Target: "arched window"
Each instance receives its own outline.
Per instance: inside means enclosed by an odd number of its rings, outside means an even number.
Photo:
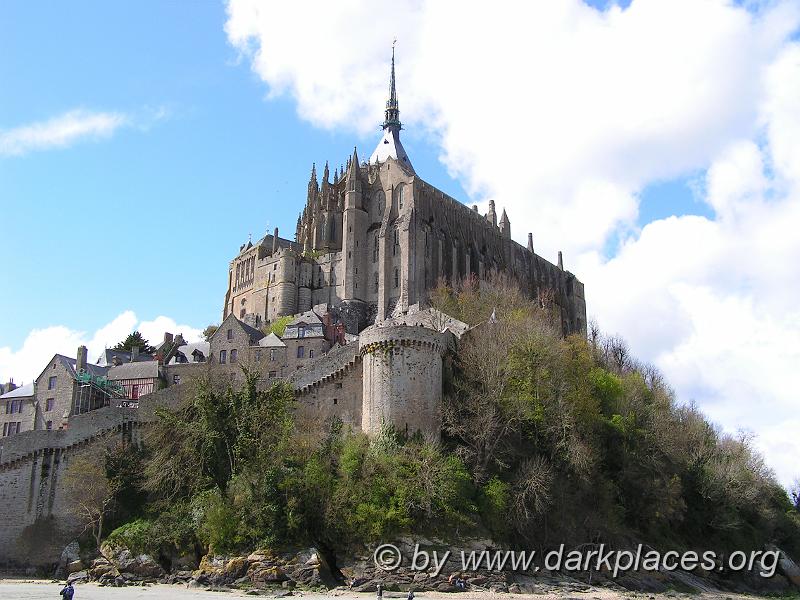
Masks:
[[[397,288],[399,287],[399,269],[395,267],[394,274],[394,287]]]

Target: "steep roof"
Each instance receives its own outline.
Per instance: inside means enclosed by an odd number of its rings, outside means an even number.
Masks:
[[[275,347],[286,347],[285,343],[274,333],[270,333],[270,334],[261,339],[258,343],[259,346],[264,347],[270,348]]]
[[[141,361],[143,362],[124,363],[120,365],[110,367],[107,374],[109,380],[140,379],[152,379],[157,378],[159,374],[157,361]]]
[[[370,164],[384,163],[387,159],[392,158],[396,160],[413,173],[415,172],[408,156],[400,140],[400,134],[398,129],[384,129],[382,137],[369,159]]]
[[[320,318],[313,310],[309,310],[296,316],[294,319],[287,324],[287,327],[291,327],[299,325],[301,323],[310,324],[322,324],[322,320]]]
[[[123,363],[131,363],[132,353],[128,351],[123,351],[111,349],[105,349],[97,360],[96,362],[98,366],[112,366],[114,358],[118,358]],[[134,362],[142,362],[155,360],[151,354],[139,353]]]
[[[177,355],[180,354],[184,356],[187,362],[194,362],[191,357],[195,352],[199,352],[207,359],[210,353],[210,343],[205,341],[199,341],[185,344],[180,346],[176,349],[176,355],[171,358],[168,364],[182,364],[177,361]]]
[[[30,383],[14,389],[0,396],[0,400],[10,399],[17,398],[32,397],[34,394],[34,383]]]
[[[76,359],[57,354],[55,356],[67,370],[73,378],[76,376]],[[94,376],[105,376],[108,371],[108,367],[98,365],[90,363],[86,363],[86,371]]]

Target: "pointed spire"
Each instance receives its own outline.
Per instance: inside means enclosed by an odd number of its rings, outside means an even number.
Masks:
[[[322,181],[323,184],[329,182],[329,168],[328,161],[326,161],[323,174]]]
[[[389,99],[386,104],[385,117],[383,125],[384,130],[393,128],[398,130],[403,128],[399,118],[399,108],[396,91],[395,68],[395,50],[396,38],[392,46],[392,54],[390,80],[390,92]]]
[[[499,224],[502,237],[510,238],[511,236],[510,225],[510,221],[504,208],[503,210]]]
[[[355,190],[356,182],[358,181],[360,172],[357,151],[354,146],[354,151],[348,162],[347,179],[347,189],[351,190]]]

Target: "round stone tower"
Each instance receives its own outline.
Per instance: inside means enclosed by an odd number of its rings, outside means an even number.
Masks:
[[[422,326],[395,325],[391,326],[373,326],[364,330],[359,337],[359,350],[362,358],[363,380],[362,430],[369,435],[379,434],[383,422],[392,424],[401,432],[406,432],[411,435],[418,431],[439,438],[441,426],[442,382],[442,357],[446,347],[443,334]]]

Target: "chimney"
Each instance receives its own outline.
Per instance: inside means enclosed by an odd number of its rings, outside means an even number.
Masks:
[[[164,335],[164,344],[167,344],[172,343],[173,339],[173,335],[169,332],[165,332]]]
[[[17,388],[16,384],[13,381],[13,379],[9,379],[9,380],[5,387],[4,392],[5,393],[12,391]]]
[[[279,231],[277,227],[275,227],[273,237],[272,253],[275,254],[278,250],[278,231]]]
[[[134,362],[138,359],[139,353],[139,346],[133,346],[131,349],[131,355],[130,362]]]
[[[175,345],[179,347],[187,344],[183,337],[181,333],[179,333],[175,338]]]
[[[562,251],[559,251],[558,254],[558,268],[563,271],[563,262]]]
[[[533,242],[533,238],[532,233],[528,232],[528,241],[527,248],[529,252],[534,253]]]
[[[79,346],[77,351],[76,366],[76,372],[85,371],[87,366],[87,353],[88,355],[87,347],[83,345]]]

